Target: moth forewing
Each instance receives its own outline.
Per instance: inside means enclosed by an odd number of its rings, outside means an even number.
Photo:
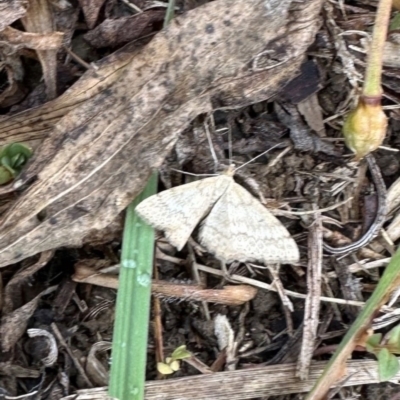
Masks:
[[[297,245],[281,222],[276,218],[254,197],[242,187],[233,180],[233,169],[229,168],[225,174],[215,177],[207,178],[170,189],[148,198],[136,207],[136,211],[143,220],[155,228],[164,232],[166,239],[179,250],[181,250],[198,224],[202,221],[201,227],[199,231],[199,243],[223,262],[228,263],[235,261],[246,262],[281,263],[291,263],[299,261],[299,251]]]
[[[297,245],[281,222],[268,211],[261,203],[242,187],[232,180],[231,184],[215,204],[211,211],[202,223],[199,233],[199,243],[218,258],[226,263],[234,261],[248,262],[279,263],[291,263],[299,261],[299,251]]]
[[[207,178],[189,183],[184,185],[178,186],[147,198],[138,205],[135,210],[140,217],[147,223],[157,229],[163,231],[167,240],[175,247],[179,250],[183,248],[195,228],[221,196],[229,185],[232,178],[221,174],[220,176]]]

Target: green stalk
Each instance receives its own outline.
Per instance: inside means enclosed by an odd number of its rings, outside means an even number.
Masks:
[[[392,258],[373,293],[354,323],[346,334],[325,368],[323,373],[307,396],[305,400],[321,400],[325,399],[329,390],[345,373],[345,364],[357,344],[363,337],[371,326],[373,320],[381,307],[387,302],[394,290],[398,288],[400,284],[400,246]]]
[[[381,80],[383,54],[388,28],[391,10],[392,0],[380,0],[377,12],[372,37],[372,41],[368,53],[363,89],[357,106],[353,111],[348,114],[343,127],[343,132],[346,144],[356,155],[356,159],[360,159],[377,149],[382,143],[386,135],[387,123],[387,118],[382,109],[381,102],[382,95]]]
[[[163,27],[166,28],[170,22],[174,17],[175,11],[175,0],[169,0],[167,9],[164,21]]]
[[[151,285],[154,251],[154,229],[143,222],[135,213],[135,207],[144,199],[156,193],[157,189],[158,173],[153,173],[143,191],[130,205],[127,210],[123,239],[121,263],[112,349],[112,357],[109,392],[110,396],[122,400],[143,400],[144,394],[145,376],[151,292]]]
[[[390,16],[392,4],[392,0],[380,0],[377,11],[373,31],[371,45],[368,52],[367,67],[365,72],[365,76],[363,90],[363,97],[377,97],[380,99],[382,93],[381,84],[382,63],[383,53],[388,31],[388,23]]]
[[[145,377],[151,297],[151,281],[153,269],[154,247],[154,229],[142,221],[134,211],[137,205],[146,198],[157,193],[158,172],[154,172],[150,178],[144,190],[130,205],[127,210],[123,240],[121,263],[112,348],[112,358],[109,389],[109,396],[121,400],[144,400]],[[175,0],[169,0],[168,6],[164,22],[164,29],[174,16]]]

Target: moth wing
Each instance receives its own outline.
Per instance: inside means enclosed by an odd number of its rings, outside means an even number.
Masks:
[[[299,251],[296,243],[282,223],[265,208],[261,203],[242,187],[233,181],[231,185],[219,199],[203,223],[199,232],[199,243],[221,260],[228,263],[234,261],[247,262],[280,263],[291,263],[299,261]]]
[[[147,223],[157,229],[163,231],[167,240],[179,250],[181,250],[200,221],[208,212],[224,191],[229,184],[231,178],[221,175],[222,176],[212,177],[193,182],[173,188],[152,196],[141,202],[135,209],[139,216]]]

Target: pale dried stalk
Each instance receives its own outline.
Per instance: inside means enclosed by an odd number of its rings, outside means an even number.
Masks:
[[[54,24],[51,6],[49,0],[30,0],[28,10],[24,18],[21,19],[26,31],[30,32],[47,34],[54,32]],[[37,54],[41,64],[43,72],[43,76],[46,84],[46,89],[47,99],[50,100],[54,99],[57,95],[57,79],[56,75],[57,69],[57,50],[37,50]]]
[[[301,381],[296,376],[296,364],[285,364],[209,374],[159,381],[151,381],[146,383],[146,391],[145,400],[196,400],[212,399],[217,400],[240,400],[308,392],[325,367],[326,362],[313,362],[310,367],[310,375],[307,380]],[[352,360],[347,362],[346,375],[339,385],[346,387],[366,384],[379,383],[377,360]],[[76,394],[65,397],[61,400],[109,400],[106,388],[97,388],[90,390],[80,390]],[[400,372],[393,379],[400,379]]]
[[[235,306],[244,304],[244,303],[253,299],[257,293],[257,288],[247,285],[226,286],[222,289],[205,289],[198,285],[177,284],[164,281],[156,281],[152,280],[152,293],[157,296],[164,298],[180,299],[188,301],[205,301],[215,303]],[[80,266],[76,271],[72,279],[76,282],[97,285],[114,289],[118,289],[118,277],[110,274],[99,274],[90,269]]]

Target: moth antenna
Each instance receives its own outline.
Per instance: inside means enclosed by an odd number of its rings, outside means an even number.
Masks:
[[[228,131],[228,151],[229,163],[231,166],[233,157],[232,146],[232,135],[231,126],[229,126]]]
[[[252,162],[258,158],[264,155],[275,148],[284,143],[282,142],[273,146],[257,156],[253,158],[247,162],[243,164],[237,168],[236,167],[235,172],[240,169]]]
[[[214,161],[214,171],[216,172],[219,164],[215,151],[211,137],[210,131],[208,125],[208,118],[204,123],[204,127],[209,145],[210,150],[212,157]],[[210,119],[212,118],[211,116]]]
[[[177,172],[187,175],[199,177],[203,176],[206,177],[218,176],[220,174],[199,174],[191,173],[186,171],[178,170],[180,169],[171,168],[171,170]]]

